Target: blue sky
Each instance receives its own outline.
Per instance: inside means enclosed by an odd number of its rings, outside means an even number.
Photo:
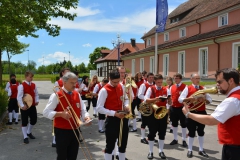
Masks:
[[[25,37],[19,37],[20,41],[26,43],[30,44],[28,51],[19,55],[14,55],[11,59],[12,62],[20,61],[27,65],[28,55],[29,52],[29,60],[32,60],[36,62],[38,67],[42,65],[47,65],[58,62],[65,60],[63,59],[69,60],[69,54],[70,56],[70,60],[74,66],[83,62],[87,65],[89,62],[89,54],[93,52],[96,47],[104,46],[112,49],[113,47],[111,40],[116,40],[117,33],[120,33],[122,39],[129,43],[131,38],[135,38],[137,43],[143,43],[142,37],[144,33],[150,30],[155,25],[156,17],[156,0],[80,0],[78,8],[75,10],[69,10],[70,13],[77,13],[78,17],[77,16],[73,22],[62,18],[52,19],[51,23],[60,25],[62,29],[58,37],[50,37],[45,30],[38,31],[39,38]],[[169,13],[179,5],[188,0],[168,0]],[[7,60],[6,53],[3,53],[2,60]]]

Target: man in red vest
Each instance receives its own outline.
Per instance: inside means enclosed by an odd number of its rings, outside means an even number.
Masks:
[[[119,69],[113,69],[110,73],[110,79],[109,83],[104,86],[99,93],[98,97],[97,106],[97,111],[102,114],[106,114],[107,116],[105,123],[106,146],[105,151],[105,160],[112,160],[112,153],[114,149],[116,140],[119,138],[120,128],[120,124],[121,120],[123,121],[122,134],[122,138],[121,145],[119,148],[119,160],[125,160],[125,155],[128,137],[129,128],[128,127],[128,119],[124,118],[125,116],[124,112],[119,112],[119,110],[125,110],[123,111],[129,112],[128,104],[128,100],[127,96],[124,96],[125,90],[124,86],[119,83],[120,81],[120,74],[118,70]]]
[[[158,139],[159,149],[159,155],[161,158],[162,159],[166,159],[166,157],[163,151],[164,143],[167,127],[167,121],[168,115],[166,107],[168,99],[162,100],[160,99],[160,95],[161,97],[165,97],[167,98],[169,94],[169,90],[165,87],[162,86],[163,80],[163,78],[161,74],[157,74],[159,75],[155,75],[154,78],[155,85],[151,86],[148,88],[144,98],[144,101],[147,103],[153,103],[157,105],[158,107],[162,107],[166,109],[166,113],[162,118],[158,119],[154,116],[155,114],[154,112],[149,116],[148,121],[149,132],[148,137],[149,149],[149,153],[147,157],[149,159],[153,159],[153,153],[154,139],[156,135],[157,131],[158,132],[159,140]]]
[[[191,119],[186,116],[187,119],[186,120],[187,127],[189,131],[188,136],[188,150],[187,157],[190,158],[193,156],[192,152],[192,148],[195,135],[196,131],[197,131],[198,134],[199,150],[198,154],[204,156],[204,157],[208,157],[208,156],[203,149],[204,137],[205,132],[204,131],[205,125]],[[197,74],[192,74],[191,77],[192,85],[190,85],[186,87],[185,88],[181,94],[179,98],[179,103],[185,103],[188,101],[192,102],[196,98],[192,97],[192,95],[199,90],[203,90],[205,88],[204,87],[199,85],[200,81],[200,76]],[[190,112],[200,115],[207,115],[205,103],[199,103],[194,106],[201,105],[201,107]],[[207,104],[212,102],[212,100],[209,94],[205,94],[203,98],[199,99],[200,102],[206,102]]]
[[[147,75],[147,82],[143,83],[140,87],[138,93],[138,98],[141,99],[142,103],[144,101],[144,97],[148,88],[153,85],[154,78],[154,74],[149,72]],[[142,116],[141,132],[141,138],[140,142],[146,144],[148,144],[148,142],[145,137],[145,129],[148,123],[148,117],[144,116]]]
[[[68,159],[75,160],[77,159],[78,150],[79,146],[79,125],[73,122],[79,120],[72,116],[68,108],[70,105],[74,111],[78,118],[82,117],[86,122],[90,121],[90,117],[82,100],[79,93],[75,90],[75,86],[77,82],[78,78],[75,74],[71,72],[67,72],[67,73],[63,75],[62,79],[63,81],[63,85],[62,89],[57,91],[57,93],[53,93],[50,97],[48,103],[43,111],[43,116],[52,120],[54,120],[54,131],[56,139],[57,160],[64,160]]]
[[[19,85],[18,88],[17,100],[21,110],[20,109],[21,114],[22,124],[22,131],[24,138],[24,143],[27,144],[29,143],[28,137],[31,139],[35,139],[35,138],[32,134],[32,129],[36,123],[37,121],[37,113],[36,106],[38,105],[39,101],[39,97],[36,85],[32,82],[34,74],[28,71],[25,74],[25,81],[21,83],[23,84],[21,85]],[[33,101],[31,105],[32,106],[26,106],[26,103],[23,103],[22,97],[23,98],[25,94],[29,94],[32,97]],[[28,123],[28,118],[30,118],[30,123]]]
[[[180,95],[185,88],[186,86],[185,84],[181,82],[182,80],[182,75],[178,73],[177,72],[174,76],[174,78],[175,84],[170,87],[170,92],[172,100],[172,104],[170,108],[170,118],[172,123],[172,127],[174,139],[173,140],[170,144],[171,145],[179,144],[178,143],[178,128],[179,120],[182,130],[182,145],[183,147],[187,147],[186,138],[186,132],[187,130],[185,121],[186,121],[185,115],[182,112],[183,104],[181,103],[179,103],[178,99]]]
[[[239,73],[236,69],[232,68],[228,68],[217,71],[215,76],[218,88],[221,93],[227,95],[227,98],[222,101],[211,115],[200,115],[189,112],[187,103],[183,109],[183,113],[189,118],[202,124],[209,125],[218,125],[218,132],[219,144],[223,144],[222,155],[222,160],[240,160],[240,136],[239,138],[240,132],[240,98]]]
[[[9,101],[8,105],[8,109],[9,121],[5,124],[10,125],[12,125],[13,118],[13,114],[14,116],[15,120],[15,124],[18,124],[18,117],[19,109],[17,101],[17,93],[18,93],[17,89],[19,84],[17,83],[15,78],[12,78],[10,81],[10,86],[8,90]],[[13,112],[14,111],[15,114],[14,115]]]

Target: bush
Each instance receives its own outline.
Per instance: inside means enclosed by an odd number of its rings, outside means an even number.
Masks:
[[[0,118],[5,111],[6,111],[8,104],[8,99],[7,92],[3,89],[5,88],[1,86],[0,89]]]
[[[51,82],[54,83],[60,79],[60,77],[58,76],[54,77],[51,77]]]

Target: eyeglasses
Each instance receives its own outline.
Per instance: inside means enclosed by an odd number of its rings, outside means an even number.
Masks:
[[[218,84],[222,84],[224,80],[225,79],[216,81]]]

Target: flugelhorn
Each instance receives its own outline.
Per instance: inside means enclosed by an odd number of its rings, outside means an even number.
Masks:
[[[73,120],[73,125],[72,123],[68,118],[68,121],[79,144],[80,149],[81,148],[85,158],[88,160],[88,159],[92,159],[92,157],[90,153],[82,135],[79,127],[83,124],[83,123],[77,115],[74,110],[71,104],[68,100],[68,99],[65,94],[66,94],[64,90],[60,87],[58,86],[54,86],[53,90],[63,110],[67,110]],[[67,101],[68,106],[64,106],[60,99],[63,98]],[[82,140],[87,151],[87,154],[86,152],[83,148],[81,142]],[[61,97],[60,98],[57,92],[61,92],[63,96]],[[75,131],[76,129],[80,136],[80,138],[78,137],[76,131]],[[55,90],[58,89],[57,91]],[[75,128],[74,126],[75,124]],[[87,155],[88,153],[88,157]]]
[[[188,100],[189,97],[183,100],[183,102],[185,102],[189,107],[190,105],[189,110],[191,111],[195,110],[199,108],[207,102],[205,101],[201,102],[197,100],[197,99],[201,97],[205,97],[206,92],[207,93],[216,94],[218,93],[218,88],[216,87],[211,87],[213,88],[199,90],[190,96],[191,98],[195,98],[196,100],[192,102]]]

